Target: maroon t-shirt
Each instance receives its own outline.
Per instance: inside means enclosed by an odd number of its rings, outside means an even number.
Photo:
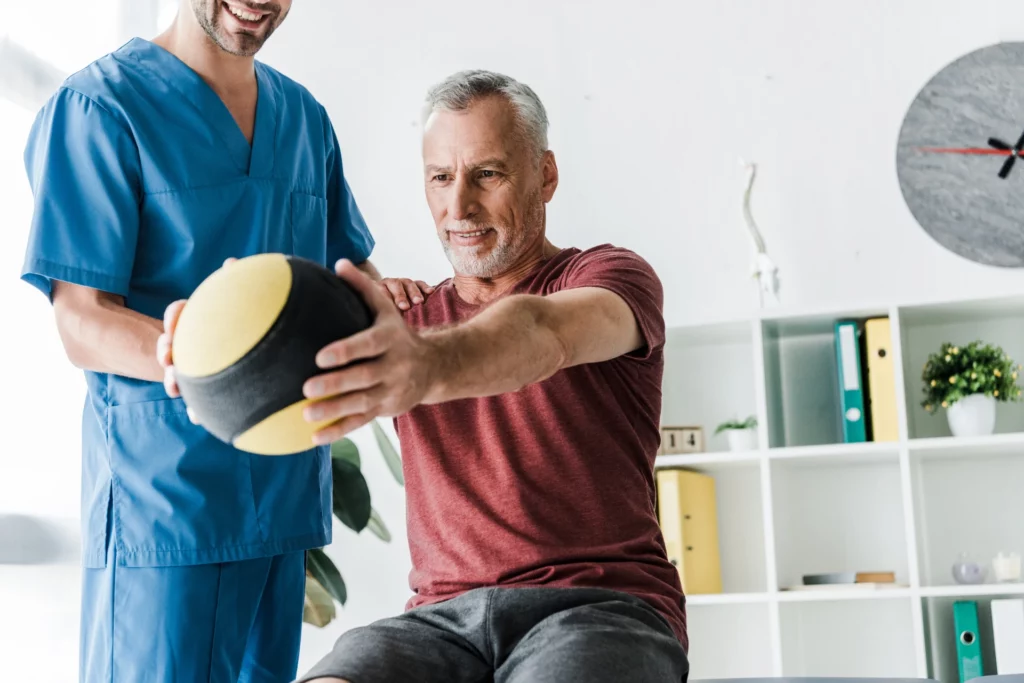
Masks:
[[[545,295],[570,288],[601,287],[618,294],[631,307],[646,344],[641,349],[609,361],[572,367],[514,393],[417,407],[395,421],[402,448],[406,481],[408,536],[413,566],[409,582],[415,593],[407,607],[434,603],[478,587],[509,586],[592,587],[624,591],[648,602],[667,618],[684,647],[688,645],[683,595],[677,569],[669,562],[657,520],[653,466],[659,441],[664,335],[661,283],[651,267],[637,254],[605,244],[586,251],[565,248],[522,280],[509,294]],[[447,279],[421,304],[404,313],[408,323],[415,328],[452,324],[474,317],[483,307],[464,302]]]

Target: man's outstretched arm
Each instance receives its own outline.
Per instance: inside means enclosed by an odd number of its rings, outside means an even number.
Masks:
[[[580,287],[545,296],[519,295],[500,300],[472,319],[456,326],[417,333],[408,327],[389,299],[350,263],[341,264],[338,273],[358,290],[378,316],[372,328],[323,348],[316,360],[322,368],[341,368],[313,379],[304,386],[307,398],[322,399],[307,409],[306,418],[312,421],[332,419],[338,422],[318,434],[318,441],[328,443],[382,415],[400,415],[420,403],[437,403],[456,399],[489,396],[517,390],[573,365],[603,361],[634,351],[645,343],[633,312],[621,296],[601,287]]]
[[[425,332],[422,336],[432,346],[438,369],[436,380],[422,402],[435,403],[464,398],[481,397],[516,391],[530,384],[544,380],[562,369],[581,364],[605,361],[636,350],[644,343],[632,312],[621,297],[606,289],[587,287],[557,292],[547,296],[519,295],[500,300],[466,323],[446,329]]]

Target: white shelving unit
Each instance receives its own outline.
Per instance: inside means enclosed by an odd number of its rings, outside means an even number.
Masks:
[[[854,676],[931,677],[947,683],[957,682],[951,603],[958,599],[977,600],[983,622],[992,598],[1024,595],[1024,583],[992,584],[991,559],[1000,551],[1024,552],[1024,403],[999,404],[995,435],[977,438],[952,438],[943,414],[928,415],[920,406],[922,368],[927,357],[945,341],[963,344],[978,338],[1001,346],[1016,360],[1024,363],[1024,297],[796,313],[768,313],[751,320],[669,329],[667,345],[662,424],[704,427],[706,453],[659,456],[656,466],[690,468],[715,476],[724,593],[688,596],[692,679],[759,676]],[[836,319],[889,316],[897,387],[899,439],[893,442],[841,443],[833,331]],[[788,591],[806,573],[835,571],[895,571],[898,587],[878,589],[852,588]],[[754,414],[758,417],[760,450],[728,453],[725,438],[711,436],[718,422]],[[950,569],[961,551],[988,566],[987,583],[975,586],[955,585]],[[995,656],[989,650],[985,666],[991,669]]]

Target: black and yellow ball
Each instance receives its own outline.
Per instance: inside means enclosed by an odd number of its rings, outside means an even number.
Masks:
[[[174,334],[173,361],[181,395],[202,426],[219,439],[245,451],[265,455],[287,455],[311,449],[313,433],[328,424],[306,422],[302,409],[311,402],[303,396],[302,387],[309,378],[324,371],[315,364],[316,353],[328,344],[364,330],[372,324],[372,314],[358,293],[331,271],[314,262],[281,254],[259,254],[226,264],[202,282],[183,308]]]

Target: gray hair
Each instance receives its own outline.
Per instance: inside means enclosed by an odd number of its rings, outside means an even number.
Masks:
[[[512,105],[519,123],[520,132],[533,147],[538,160],[548,148],[548,117],[544,106],[534,91],[528,86],[502,74],[481,70],[469,70],[455,73],[431,88],[427,94],[424,121],[436,110],[464,111],[481,98],[497,95],[503,97]]]

